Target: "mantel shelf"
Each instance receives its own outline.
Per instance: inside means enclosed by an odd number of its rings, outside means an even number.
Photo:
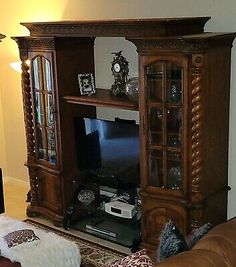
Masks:
[[[89,95],[79,96],[64,96],[63,99],[68,103],[76,104],[80,104],[104,107],[110,107],[128,110],[135,110],[137,111],[139,109],[138,104],[131,101],[125,96],[113,96],[110,94],[110,90],[104,89],[96,89],[96,94],[88,96]]]

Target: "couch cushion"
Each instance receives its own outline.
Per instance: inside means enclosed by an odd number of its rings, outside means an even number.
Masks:
[[[235,246],[236,246],[236,219],[232,219],[224,223],[220,224],[216,226],[212,229],[209,232],[207,236],[213,236],[217,235],[218,236],[222,236]]]
[[[196,245],[194,248],[194,250],[203,249],[211,251],[216,253],[223,259],[231,265],[229,266],[236,266],[236,259],[235,255],[236,251],[236,247],[231,243],[229,239],[227,239],[223,236],[219,235],[220,236],[214,235],[209,235],[211,236],[207,236],[204,238],[198,243]]]
[[[230,266],[236,266],[236,258],[235,254],[236,250],[236,220],[234,219],[222,224],[218,225],[208,232],[208,234],[199,242],[196,245],[193,249],[195,250],[200,249],[204,249],[209,250],[216,253],[222,257],[229,265]]]
[[[160,267],[229,267],[232,265],[228,265],[221,256],[214,252],[205,250],[197,249],[195,250],[194,250],[183,252],[179,254],[169,258],[157,265],[155,266]]]

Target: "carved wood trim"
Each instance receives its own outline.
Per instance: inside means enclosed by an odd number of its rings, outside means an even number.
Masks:
[[[37,206],[39,203],[39,191],[38,193],[39,184],[37,174],[37,170],[38,169],[34,168],[29,167],[29,175],[30,185],[31,201],[31,205],[33,206]]]
[[[205,23],[211,18],[209,17],[185,17],[180,18],[162,18],[140,19],[95,20],[73,21],[42,22],[34,22],[20,23],[29,29],[31,36],[78,36],[82,37],[95,36],[123,36],[153,36],[151,37],[160,36],[183,35],[200,33],[203,32]]]
[[[48,50],[54,50],[55,48],[55,40],[53,37],[47,38],[43,37],[39,38],[25,37],[15,37],[11,38],[14,39],[17,43],[20,50],[23,49]]]
[[[23,103],[24,111],[25,131],[26,135],[27,153],[27,162],[28,164],[34,162],[35,162],[35,140],[33,124],[33,117],[32,104],[31,93],[30,80],[29,67],[26,62],[26,60],[22,60],[22,72],[21,76],[22,90]],[[21,53],[21,57],[23,58],[23,53]]]
[[[134,43],[137,48],[137,52],[141,54],[149,53],[153,51],[159,50],[168,51],[172,50],[177,51],[186,51],[190,52],[203,51],[207,49],[209,45],[206,41],[198,40],[188,40],[182,37],[178,37],[180,38],[170,39],[157,39],[159,38],[153,39],[133,39],[125,38],[133,43]]]
[[[202,205],[203,197],[201,189],[202,171],[202,139],[201,141],[202,133],[202,74],[202,70],[204,63],[204,59],[203,55],[199,54],[194,54],[192,57],[192,93],[191,122],[191,141],[192,159],[191,174],[192,178],[191,185],[191,190],[192,194],[191,196],[191,200],[193,207],[191,214],[191,229],[194,229],[198,227],[202,217]]]

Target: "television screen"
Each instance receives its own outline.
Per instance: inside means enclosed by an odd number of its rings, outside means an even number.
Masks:
[[[139,126],[132,120],[125,120],[117,118],[113,121],[109,121],[105,120],[88,118],[76,118],[76,132],[78,144],[78,162],[80,168],[88,170],[92,179],[98,180],[100,184],[109,185],[110,182],[113,186],[115,182],[123,185],[133,183],[138,184],[140,180],[139,167],[140,156],[139,133]]]

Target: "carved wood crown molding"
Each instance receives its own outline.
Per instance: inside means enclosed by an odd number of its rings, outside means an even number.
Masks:
[[[74,21],[41,22],[20,23],[29,30],[31,36],[73,36],[84,37],[95,36],[120,37],[118,36],[127,37],[136,37],[140,36],[145,37],[150,36],[154,37],[159,36],[165,36],[203,33],[205,23],[211,18],[209,17],[180,17],[178,18],[167,18],[133,19],[108,20]]]
[[[52,38],[44,38],[20,37],[13,37],[12,39],[16,41],[18,45],[19,49],[27,49],[31,48],[39,50],[51,50],[55,49],[55,38],[51,37]]]
[[[236,33],[203,33],[199,34],[193,35],[178,36],[159,38],[161,37],[151,38],[153,37],[147,38],[125,38],[135,44],[137,48],[138,52],[143,53],[156,50],[165,50],[184,51],[188,51],[194,53],[201,51],[204,52],[213,45],[217,43],[219,44],[231,46],[234,39],[236,35]]]
[[[193,51],[191,52],[202,50],[206,50],[209,46],[208,42],[204,41],[195,41],[191,42],[184,39],[177,38],[175,39],[151,39],[153,40],[145,39],[127,39],[130,41],[135,44],[138,50],[138,52],[142,52],[154,50],[170,50]]]

